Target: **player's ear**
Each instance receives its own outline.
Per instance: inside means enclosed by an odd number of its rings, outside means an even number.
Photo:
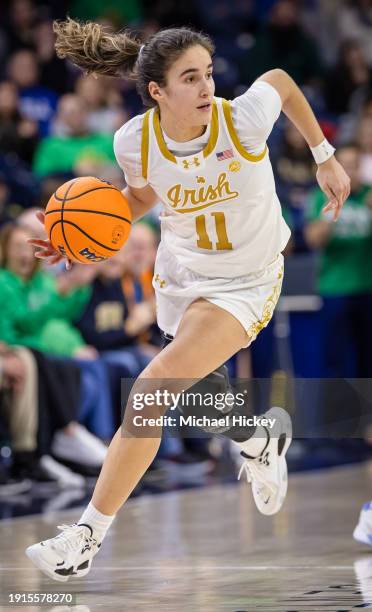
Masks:
[[[148,86],[149,92],[152,98],[157,102],[158,102],[163,99],[163,97],[161,89],[158,84],[154,81],[150,81],[149,85]]]

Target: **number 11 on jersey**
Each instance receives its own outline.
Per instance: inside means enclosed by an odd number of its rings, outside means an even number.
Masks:
[[[210,214],[214,219],[217,237],[217,241],[214,247],[213,244],[208,235],[206,225],[206,214],[199,215],[195,218],[196,228],[196,232],[198,237],[197,242],[197,246],[200,248],[212,250],[214,248],[218,250],[232,250],[233,248],[232,243],[228,240],[225,215],[223,212],[214,212]]]

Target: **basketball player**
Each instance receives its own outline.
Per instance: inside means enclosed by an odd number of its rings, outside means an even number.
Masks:
[[[282,216],[276,192],[266,141],[282,109],[308,142],[318,166],[317,180],[329,199],[324,211],[332,211],[335,221],[349,192],[349,178],[334,157],[334,149],[327,141],[306,99],[291,78],[282,70],[274,69],[261,76],[244,94],[229,102],[215,96],[213,77],[213,45],[209,37],[186,28],[161,30],[142,45],[127,33],[110,34],[100,24],[82,24],[69,19],[55,24],[57,54],[69,59],[88,73],[116,76],[134,76],[144,104],[151,107],[147,112],[130,120],[115,134],[114,149],[128,185],[124,193],[130,204],[134,221],[148,212],[160,199],[164,205],[161,221],[161,242],[158,250],[153,284],[156,292],[158,324],[170,341],[145,369],[135,383],[134,390],[145,381],[150,389],[152,380],[203,379],[241,349],[250,345],[262,328],[268,324],[280,294],[283,275],[283,250],[291,234]],[[76,524],[60,526],[62,533],[53,538],[28,547],[26,552],[35,565],[50,577],[61,581],[86,575],[113,519],[155,457],[160,443],[160,435],[139,436],[131,435],[132,404],[128,402],[122,428],[113,437],[91,501]],[[275,436],[266,427],[248,428],[231,427],[223,433],[238,444],[244,460],[242,467],[251,483],[254,502],[263,514],[272,515],[281,509],[287,490],[287,471],[285,454],[291,441],[291,421],[282,408],[273,408],[267,413],[277,421]],[[59,259],[49,242],[35,240],[39,256],[54,262]]]

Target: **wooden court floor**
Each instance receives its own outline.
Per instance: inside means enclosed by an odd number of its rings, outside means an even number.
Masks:
[[[372,608],[372,550],[354,542],[351,536],[362,502],[372,498],[372,463],[290,476],[290,491],[284,509],[273,518],[264,518],[254,507],[248,486],[243,483],[142,497],[129,502],[120,512],[96,559],[91,572],[83,579],[60,584],[41,576],[22,553],[27,545],[54,535],[56,524],[74,522],[80,514],[75,511],[3,521],[0,525],[0,547],[1,611],[20,609],[86,612],[92,610],[178,612],[246,612],[345,611]],[[16,607],[8,604],[8,595],[15,592],[72,593],[75,598],[75,606]]]

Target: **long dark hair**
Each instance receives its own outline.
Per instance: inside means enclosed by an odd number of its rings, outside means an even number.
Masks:
[[[164,29],[153,35],[144,45],[130,31],[113,32],[101,24],[90,22],[84,23],[68,18],[66,21],[54,21],[54,31],[57,37],[55,45],[58,57],[67,58],[86,72],[112,76],[118,76],[136,79],[137,89],[145,106],[156,106],[156,101],[149,95],[148,84],[153,80],[161,87],[166,86],[166,74],[170,67],[186,49],[196,45],[201,45],[212,55],[214,51],[213,41],[207,35],[185,27]]]

